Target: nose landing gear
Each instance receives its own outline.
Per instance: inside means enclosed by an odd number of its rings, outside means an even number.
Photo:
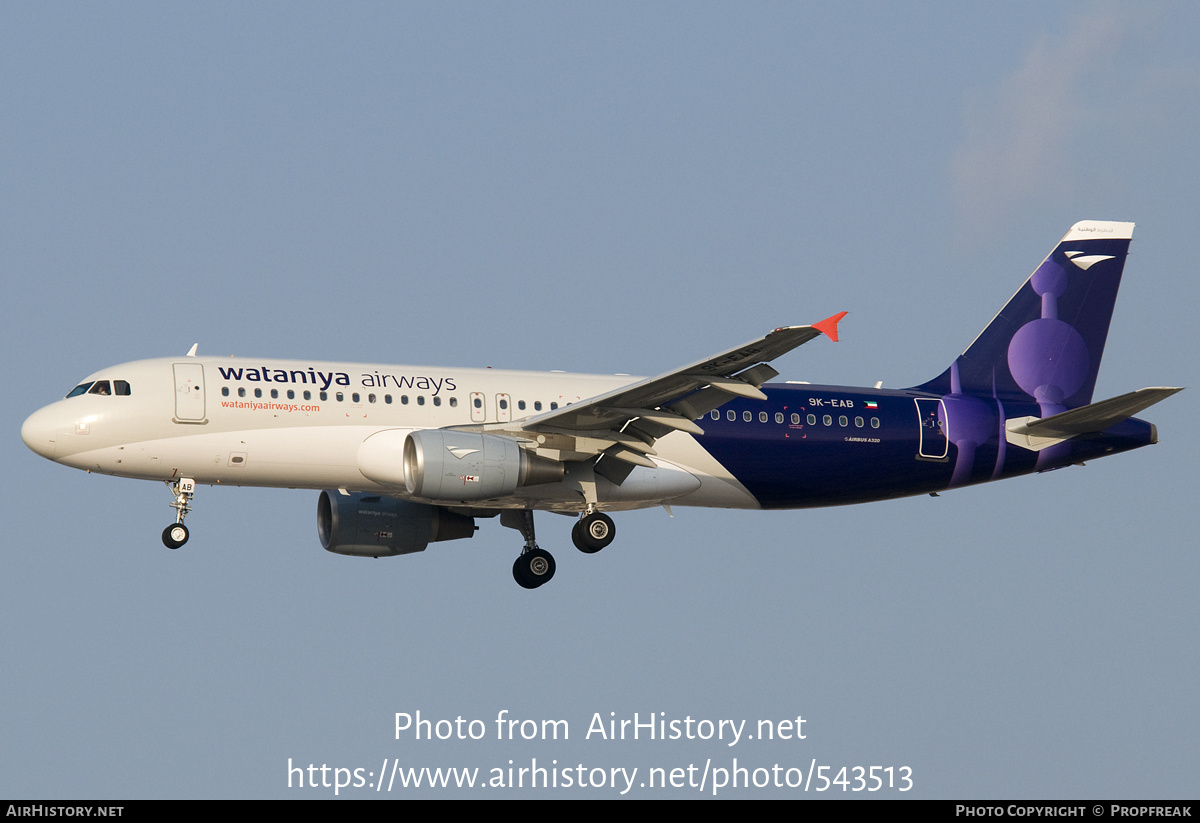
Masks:
[[[189,537],[189,532],[186,526],[181,523],[176,523],[165,528],[162,534],[162,541],[166,547],[173,550],[178,548],[185,544]]]
[[[177,549],[186,543],[189,538],[189,531],[183,522],[191,507],[190,503],[194,495],[195,484],[193,478],[180,478],[174,482],[164,481],[167,486],[171,491],[174,499],[170,505],[177,510],[176,522],[165,528],[162,534],[162,540],[167,549]]]

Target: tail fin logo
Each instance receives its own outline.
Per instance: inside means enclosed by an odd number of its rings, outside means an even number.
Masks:
[[[1083,221],[1074,225],[955,363],[957,367],[916,388],[939,395],[959,393],[1011,403],[1037,402],[1047,415],[1090,403],[1134,226],[1130,223]]]
[[[1007,434],[1004,427],[1009,415],[1030,417],[1036,403],[1037,419],[1046,419],[1090,404],[1126,257],[1134,228],[1132,223],[1085,221],[1075,224],[964,353],[940,376],[915,389],[942,397],[937,419],[958,450],[950,487],[980,479],[989,470],[993,479],[1002,475],[1006,465]],[[1037,468],[1049,467],[1059,461],[1070,447],[1063,441],[1038,451]],[[978,455],[981,466],[975,467],[978,448],[996,433],[998,423],[1001,441],[996,452]]]
[[[1067,251],[1063,254],[1075,265],[1085,271],[1096,263],[1106,260],[1113,259],[1113,255],[1085,255],[1080,251]]]

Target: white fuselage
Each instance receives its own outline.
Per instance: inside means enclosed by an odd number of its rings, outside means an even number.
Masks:
[[[110,475],[169,481],[188,476],[198,483],[382,492],[405,499],[405,488],[377,483],[360,472],[359,450],[368,438],[383,431],[455,427],[500,427],[637,381],[636,377],[471,369],[438,369],[370,364],[198,357],[179,357],[132,362],[97,371],[80,384],[127,383],[128,394],[84,392],[49,405],[30,416],[22,428],[22,437],[33,451],[65,465]],[[487,501],[488,505],[578,511],[581,507],[580,482],[595,482],[600,509],[636,508],[670,501],[676,504],[756,508],[756,500],[688,434],[674,431],[656,443],[655,469],[640,467],[620,487],[600,477],[577,477],[569,470],[564,482],[521,489],[510,497]]]

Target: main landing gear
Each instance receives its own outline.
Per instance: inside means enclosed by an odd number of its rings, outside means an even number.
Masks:
[[[615,537],[615,525],[612,519],[603,513],[594,511],[583,516],[575,525],[572,530],[572,539],[575,546],[581,551],[589,554],[598,552],[609,545]]]
[[[162,540],[167,549],[177,549],[186,543],[189,538],[189,531],[183,522],[191,507],[190,503],[194,495],[195,480],[189,478],[180,478],[174,482],[164,481],[167,486],[171,491],[174,499],[170,505],[177,510],[176,522],[166,527],[162,534]]]
[[[537,588],[549,581],[555,573],[556,567],[553,555],[537,546],[535,538],[533,514],[532,510],[506,510],[501,513],[501,525],[519,530],[526,541],[522,551],[513,564],[513,577],[520,586],[527,589]]]
[[[500,518],[501,525],[520,531],[525,540],[525,545],[513,565],[513,577],[520,586],[529,589],[540,587],[552,578],[556,569],[556,563],[552,555],[538,546],[535,539],[533,512],[529,510],[504,510]],[[586,553],[595,553],[609,545],[615,537],[615,525],[610,517],[600,512],[592,511],[584,515],[572,528],[572,539],[577,548]]]

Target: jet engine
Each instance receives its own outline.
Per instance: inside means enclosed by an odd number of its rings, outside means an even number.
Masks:
[[[445,430],[420,430],[409,433],[404,444],[403,465],[405,484],[410,494],[427,499],[452,500],[482,500],[511,494],[518,487],[557,482],[563,479],[566,470],[562,463],[522,450],[516,440],[503,436]]]
[[[472,537],[476,528],[472,517],[454,513],[442,508],[369,493],[342,494],[327,490],[320,494],[317,512],[318,535],[323,548],[331,552],[345,555],[373,557],[392,556],[422,551],[432,542]]]
[[[517,488],[561,481],[565,474],[564,464],[522,449],[517,440],[505,436],[439,429],[413,431],[388,430],[372,435],[360,447],[358,455],[359,469],[365,477],[384,485],[403,486],[411,495],[429,500],[450,501],[480,501],[512,494]]]

